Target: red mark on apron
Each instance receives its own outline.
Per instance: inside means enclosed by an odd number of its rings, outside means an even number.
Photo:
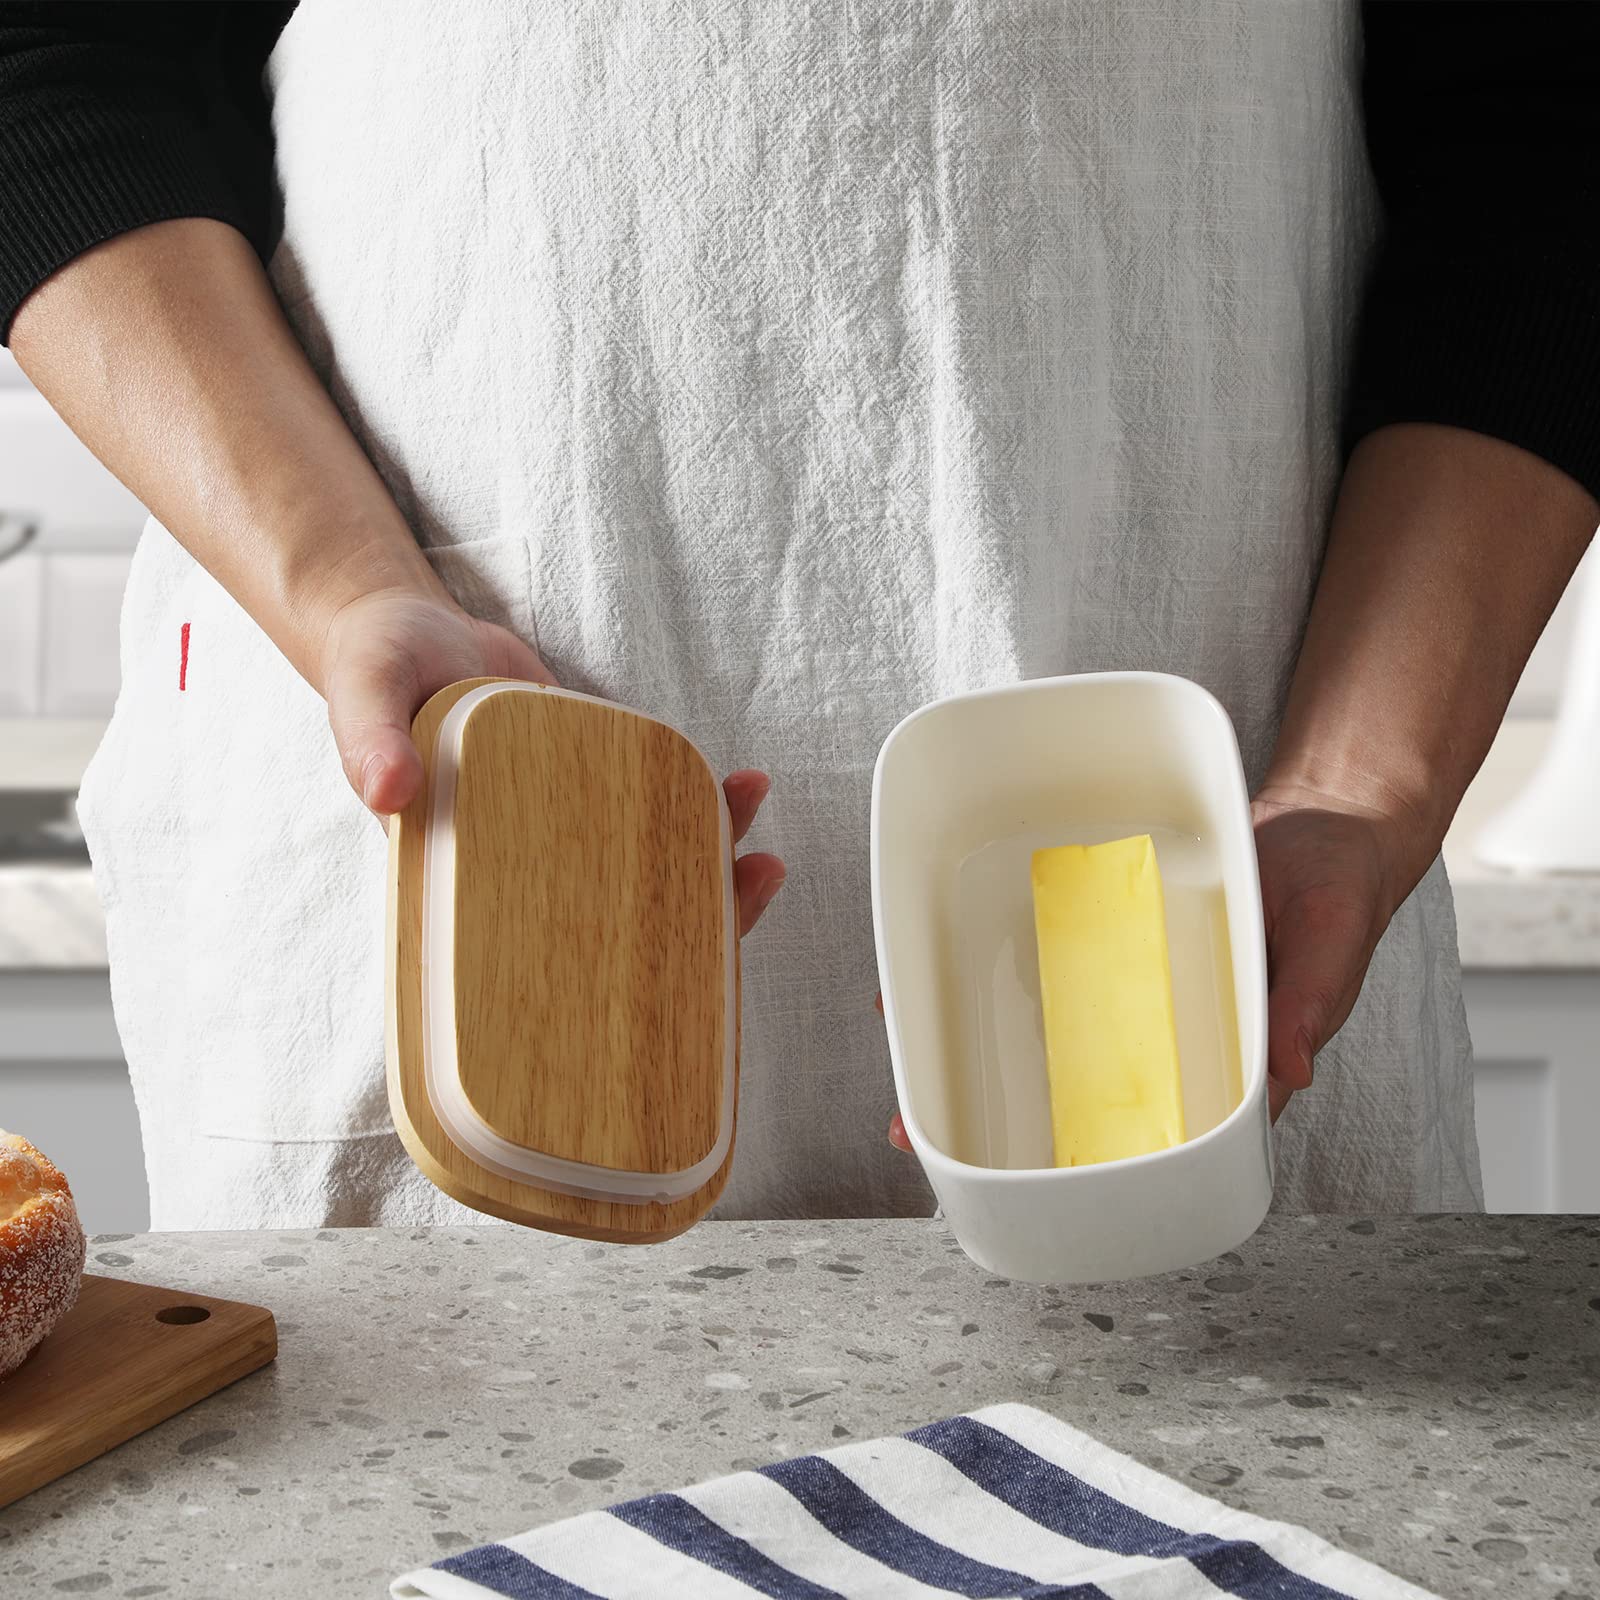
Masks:
[[[190,641],[190,622],[184,622],[181,627],[180,636],[180,660],[178,680],[178,689],[183,692],[186,688],[186,680]]]

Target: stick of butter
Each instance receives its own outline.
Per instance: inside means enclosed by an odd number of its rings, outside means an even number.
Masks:
[[[1163,891],[1152,838],[1143,835],[1098,845],[1040,849],[1032,855],[1032,876],[1056,1166],[1078,1166],[1146,1153],[1181,1143],[1185,1135]]]

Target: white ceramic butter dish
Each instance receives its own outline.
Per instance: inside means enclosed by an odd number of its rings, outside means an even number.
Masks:
[[[1232,725],[1219,702],[1192,681],[1156,673],[1108,673],[1035,680],[936,701],[907,717],[884,742],[875,771],[871,823],[872,895],[882,995],[899,1105],[908,1134],[962,1249],[990,1272],[1036,1282],[1104,1282],[1191,1266],[1238,1245],[1258,1228],[1273,1195],[1266,1073],[1266,965],[1257,867],[1246,786]],[[1029,863],[1036,847],[1093,843],[1145,832],[1154,838],[1165,893],[1187,1140],[1163,1151],[1085,1167],[1054,1167]]]

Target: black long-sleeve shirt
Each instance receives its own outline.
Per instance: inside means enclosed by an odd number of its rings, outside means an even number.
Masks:
[[[1348,404],[1347,444],[1388,423],[1416,420],[1454,425],[1508,440],[1556,464],[1600,499],[1600,6],[1578,3],[1436,3],[1366,0],[1364,90],[1368,151],[1385,212],[1385,230],[1366,296]],[[0,4],[0,340],[25,297],[52,272],[94,244],[145,223],[185,216],[210,216],[236,226],[265,258],[279,226],[263,65],[294,3],[80,3]]]

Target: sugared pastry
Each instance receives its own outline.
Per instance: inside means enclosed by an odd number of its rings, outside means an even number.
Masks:
[[[59,1169],[23,1137],[0,1130],[0,1379],[14,1370],[76,1303],[86,1255],[86,1241],[66,1179]]]

